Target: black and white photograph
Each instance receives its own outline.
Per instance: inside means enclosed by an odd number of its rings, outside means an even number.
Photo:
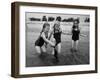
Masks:
[[[68,5],[47,4],[37,3],[32,3],[16,2],[12,4],[12,54],[12,76],[17,77],[29,77],[48,76],[76,74],[93,73],[97,73],[97,7],[89,6]]]
[[[90,15],[78,14],[66,14],[54,13],[56,14],[48,13],[42,13],[30,12],[26,12],[25,14],[25,18],[26,36],[26,67],[46,66],[50,66],[65,65],[75,65],[88,64],[90,63],[89,58],[90,53],[89,52],[89,47],[90,40],[89,42],[90,30]]]

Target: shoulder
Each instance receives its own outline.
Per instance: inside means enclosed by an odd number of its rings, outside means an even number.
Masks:
[[[45,36],[44,32],[42,32],[41,35],[41,37]]]
[[[54,30],[53,27],[50,31],[50,33],[54,33]]]

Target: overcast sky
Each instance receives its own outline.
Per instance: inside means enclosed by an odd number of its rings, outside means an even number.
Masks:
[[[56,13],[58,14],[45,13],[38,13],[30,12],[26,12],[26,20],[29,21],[29,18],[33,17],[36,18],[41,18],[41,20],[43,16],[46,16],[48,19],[48,17],[52,17],[61,16],[63,21],[63,19],[66,19],[71,17],[74,18],[79,18],[81,22],[82,21],[87,17],[87,18],[91,17],[89,15],[79,14],[64,14]]]

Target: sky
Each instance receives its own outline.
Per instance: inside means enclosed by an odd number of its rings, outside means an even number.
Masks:
[[[63,19],[66,19],[71,17],[74,18],[79,18],[81,23],[82,22],[83,22],[85,18],[89,18],[90,16],[89,15],[79,14],[65,14],[67,13],[63,14],[59,13],[55,14],[51,13],[43,13],[31,12],[27,12],[25,13],[26,17],[26,21],[29,22],[29,18],[33,17],[36,18],[41,18],[41,20],[43,16],[46,16],[47,18],[50,17],[54,17],[55,18],[57,16],[61,16],[63,21]]]

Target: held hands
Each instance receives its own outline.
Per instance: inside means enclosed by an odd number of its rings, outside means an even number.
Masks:
[[[47,45],[46,42],[44,45],[46,49],[48,44]]]
[[[55,44],[52,42],[51,41],[49,45],[52,47],[55,47]],[[49,47],[48,46],[48,44],[44,44],[45,48]]]
[[[55,47],[55,45],[52,41],[51,46],[51,47]]]
[[[55,47],[56,42],[57,41],[53,38],[51,42],[51,47]]]
[[[51,41],[49,45],[52,47],[55,47],[55,44],[52,42]],[[48,46],[48,44],[44,44],[45,48],[49,47]]]

